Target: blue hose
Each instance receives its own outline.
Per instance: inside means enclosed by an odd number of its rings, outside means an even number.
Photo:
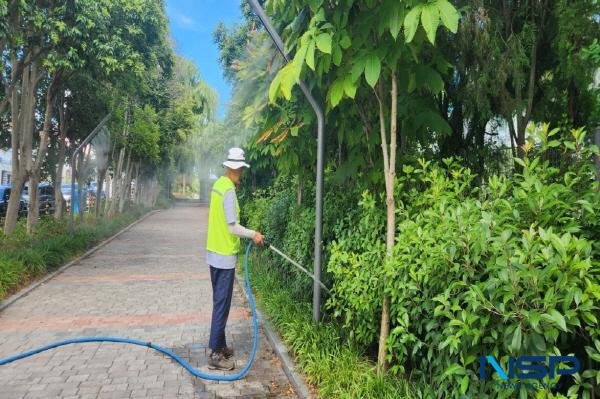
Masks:
[[[171,351],[167,349],[149,342],[131,339],[114,337],[100,337],[78,338],[61,341],[27,352],[15,356],[0,360],[0,366],[61,346],[78,343],[95,342],[107,342],[124,343],[148,347],[158,351],[172,358],[188,371],[195,376],[206,380],[227,381],[234,381],[242,378],[246,375],[254,360],[256,354],[258,343],[258,323],[255,305],[251,290],[249,274],[248,261],[249,253],[253,243],[251,241],[246,248],[244,263],[244,270],[247,296],[253,319],[253,339],[252,350],[246,364],[242,370],[235,374],[226,376],[206,374],[195,369],[179,356]]]

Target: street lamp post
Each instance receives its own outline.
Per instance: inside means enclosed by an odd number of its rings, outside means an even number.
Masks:
[[[299,86],[312,107],[317,117],[317,126],[318,130],[317,143],[316,189],[315,241],[314,242],[314,273],[313,296],[313,321],[316,322],[320,319],[321,295],[321,288],[319,284],[321,280],[322,248],[322,216],[323,194],[323,169],[324,147],[324,115],[321,108],[304,82],[300,81]],[[281,38],[276,31],[257,0],[248,0],[248,2],[261,21],[277,48],[284,58],[286,62],[290,61],[285,49]]]
[[[110,118],[111,114],[107,114],[93,130],[77,148],[72,155],[71,162],[71,206],[69,224],[70,229],[72,232],[74,225],[74,203],[75,181],[75,172],[77,156],[91,141],[97,134]]]

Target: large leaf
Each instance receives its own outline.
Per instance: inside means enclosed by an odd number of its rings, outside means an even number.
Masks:
[[[281,84],[281,75],[282,71],[280,71],[275,77],[272,81],[269,87],[269,100],[272,104],[276,100]]]
[[[437,5],[442,23],[453,33],[457,32],[458,23],[460,15],[456,9],[449,1],[445,0],[438,0]]]
[[[371,87],[375,87],[380,75],[381,69],[381,64],[380,60],[378,56],[372,53],[367,59],[365,65],[365,77],[368,83]]]
[[[365,67],[365,59],[361,57],[362,58],[357,58],[354,62],[351,72],[352,79],[353,81],[357,81],[359,77],[363,74]]]
[[[355,80],[354,82],[350,75],[347,75],[343,82],[344,91],[347,96],[353,99],[354,99],[356,93],[357,87]]]
[[[541,317],[547,321],[552,323],[559,327],[560,329],[566,332],[567,330],[566,323],[563,315],[562,315],[555,309],[551,309],[549,314],[543,314]]]
[[[422,5],[418,5],[412,9],[407,14],[404,19],[405,39],[407,43],[412,41],[417,30],[422,9]]]
[[[332,48],[332,44],[331,35],[328,33],[320,33],[316,38],[316,45],[318,49],[322,52],[327,54],[331,54]]]
[[[336,107],[339,103],[340,102],[344,92],[344,88],[343,83],[341,80],[335,80],[329,89],[329,95],[330,103],[332,107]]]
[[[389,27],[392,37],[396,40],[400,30],[401,29],[404,16],[403,10],[405,5],[399,2],[394,2],[389,16]]]
[[[351,40],[349,36],[344,32],[341,39],[339,43],[342,48],[345,49],[349,48],[351,45]]]
[[[308,45],[305,62],[314,72],[315,68],[314,59],[315,45],[315,41],[311,40]]]
[[[333,48],[333,55],[332,53],[333,62],[336,66],[340,66],[342,59],[342,51],[340,46],[339,45],[335,45]]]
[[[286,100],[291,100],[291,91],[294,85],[298,82],[301,68],[297,63],[291,62],[281,69],[272,82],[269,89],[269,98],[272,103],[281,91]]]
[[[520,326],[521,325],[518,325],[514,332],[512,341],[510,346],[511,348],[510,349],[515,353],[519,353],[521,347],[522,339],[522,332]]]
[[[427,35],[429,41],[433,44],[435,43],[435,38],[439,22],[440,17],[438,8],[436,4],[429,4],[422,8],[421,19],[422,24],[425,31]]]

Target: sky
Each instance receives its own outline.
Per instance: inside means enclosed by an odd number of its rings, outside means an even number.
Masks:
[[[218,47],[213,42],[212,34],[218,22],[222,21],[228,26],[241,19],[240,0],[167,0],[167,11],[170,21],[171,34],[175,42],[175,49],[177,53],[192,60],[199,69],[203,78],[218,94],[219,101],[218,106],[218,116],[223,118],[231,93],[231,87],[224,81],[218,58]]]

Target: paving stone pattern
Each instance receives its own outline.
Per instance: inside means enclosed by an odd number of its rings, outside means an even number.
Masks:
[[[172,350],[204,372],[219,373],[207,369],[207,346],[210,325],[212,289],[204,252],[208,208],[185,204],[152,215],[95,253],[20,299],[0,313],[0,359],[65,339],[96,336],[114,336],[149,341]],[[296,398],[275,354],[261,331],[259,351],[253,367],[244,379],[233,382],[206,381],[194,377],[169,358],[149,348],[115,343],[89,343],[64,346],[0,367],[0,399],[62,398]],[[241,289],[236,285],[228,327],[228,342],[236,351],[236,368],[241,370],[251,350],[252,328],[251,315]]]

